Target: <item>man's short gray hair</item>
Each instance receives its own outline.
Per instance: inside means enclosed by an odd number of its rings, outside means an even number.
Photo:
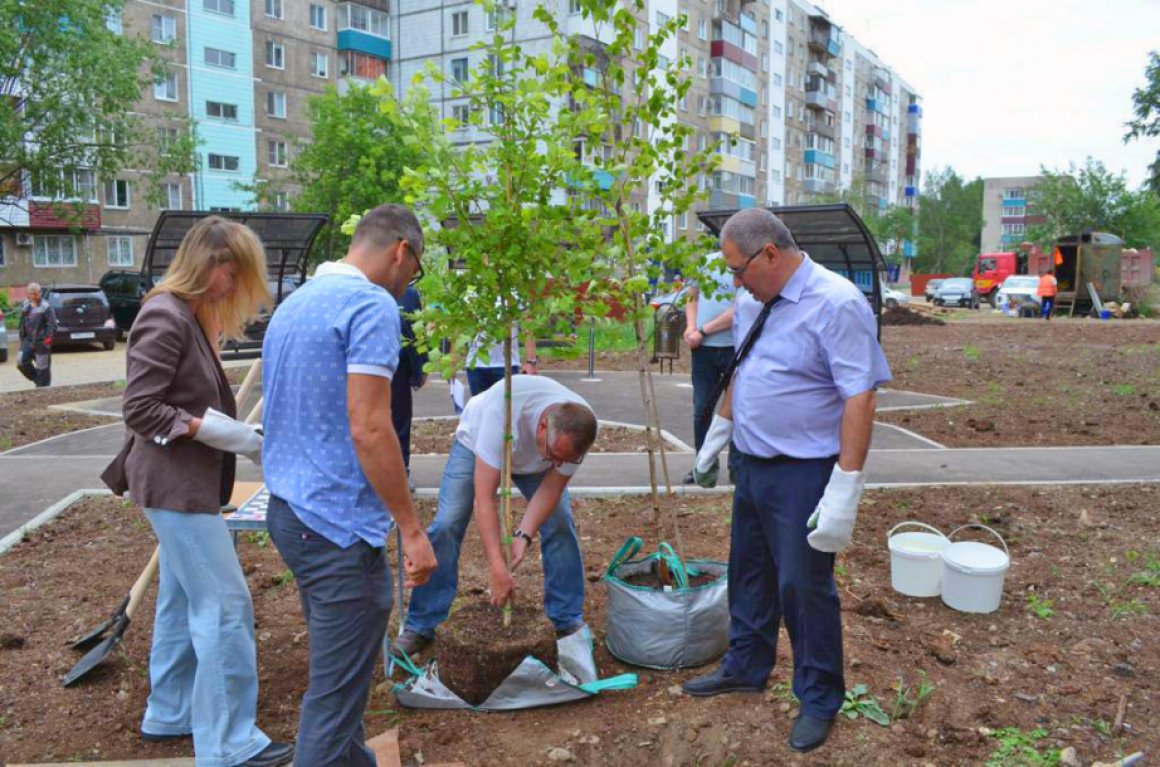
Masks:
[[[355,230],[352,241],[355,244],[366,244],[377,250],[383,250],[391,247],[401,239],[407,240],[417,257],[421,257],[424,250],[424,238],[421,226],[417,218],[406,206],[395,204],[383,204],[369,211],[362,217]]]
[[[597,420],[592,410],[582,404],[574,402],[566,402],[548,412],[547,420],[549,444],[554,444],[558,434],[566,435],[577,455],[582,457],[590,450],[596,438],[598,427]]]
[[[774,214],[763,208],[750,208],[738,212],[730,217],[722,229],[720,237],[722,244],[727,240],[731,242],[746,256],[756,252],[771,242],[780,250],[797,251],[798,247],[788,227]]]
[[[30,282],[26,288],[26,292],[41,291],[43,290],[40,284],[36,282]]]

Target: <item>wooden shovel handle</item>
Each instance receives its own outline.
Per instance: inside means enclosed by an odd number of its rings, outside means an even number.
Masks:
[[[260,357],[253,362],[243,381],[235,398],[236,405],[240,408],[248,397],[256,384],[262,370],[262,362]]]
[[[138,606],[143,599],[152,581],[156,576],[159,569],[159,547],[155,547],[150,559],[139,577],[131,589],[129,603],[126,609],[126,617],[132,619]]]

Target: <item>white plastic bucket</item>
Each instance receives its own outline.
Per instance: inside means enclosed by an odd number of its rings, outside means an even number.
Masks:
[[[952,541],[942,552],[943,569],[942,600],[948,606],[959,611],[973,613],[988,613],[996,611],[1000,605],[1005,575],[1010,565],[1010,553],[1003,538],[991,528],[978,524],[960,526],[947,537]],[[967,528],[978,528],[988,531],[997,538],[1003,547],[1002,551],[991,545],[973,541],[953,541],[954,535]]]
[[[941,555],[944,548],[950,544],[949,539],[938,529],[924,523],[913,521],[903,521],[887,533],[888,546],[891,556],[891,580],[893,589],[905,595],[916,597],[931,597],[940,595],[943,570]],[[895,534],[900,528],[909,527],[924,528],[932,532],[906,532]]]

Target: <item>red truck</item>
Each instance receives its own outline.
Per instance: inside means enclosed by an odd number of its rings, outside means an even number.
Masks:
[[[979,254],[971,276],[980,301],[985,300],[994,307],[996,295],[1004,280],[1011,275],[1024,275],[1028,273],[1028,255],[1023,252],[996,252]]]

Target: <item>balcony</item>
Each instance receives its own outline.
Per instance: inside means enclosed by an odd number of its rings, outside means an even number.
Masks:
[[[908,114],[913,115],[917,118],[921,119],[923,115],[923,111],[921,105],[917,104],[910,104],[907,110]]]
[[[823,166],[832,169],[836,167],[836,159],[834,155],[819,149],[806,149],[804,155],[804,162],[808,165],[814,164]]]
[[[885,154],[884,150],[873,147],[867,147],[865,150],[865,158],[868,160],[881,160],[885,159]]]
[[[740,208],[739,199],[740,195],[719,190],[713,190],[710,194],[709,202],[711,210],[728,210]]]
[[[835,189],[835,183],[824,179],[808,178],[803,181],[803,188],[806,193],[811,194],[821,194],[833,192]]]
[[[889,96],[892,92],[891,76],[889,70],[881,67],[875,68],[874,81],[878,88]]]
[[[390,61],[391,55],[391,43],[388,39],[355,29],[344,29],[337,32],[337,50],[341,52],[346,51],[354,51]]]
[[[872,209],[881,210],[885,209],[888,204],[888,199],[884,196],[869,194],[866,197],[867,206]]]
[[[824,120],[812,119],[807,118],[806,125],[808,131],[827,138],[836,139],[836,129],[835,125],[827,124]]]
[[[827,65],[817,60],[811,60],[807,66],[807,73],[817,75],[825,79],[830,79],[833,74]]]
[[[805,103],[808,108],[813,108],[833,112],[837,112],[837,105],[836,100],[822,91],[807,91],[805,95]]]
[[[865,169],[865,177],[866,181],[885,185],[888,179],[888,170],[884,164],[879,163],[871,165]]]
[[[101,228],[101,210],[98,204],[81,204],[65,201],[58,203],[60,209],[50,201],[27,200],[28,221],[27,227],[37,229],[79,229],[89,231]]]

